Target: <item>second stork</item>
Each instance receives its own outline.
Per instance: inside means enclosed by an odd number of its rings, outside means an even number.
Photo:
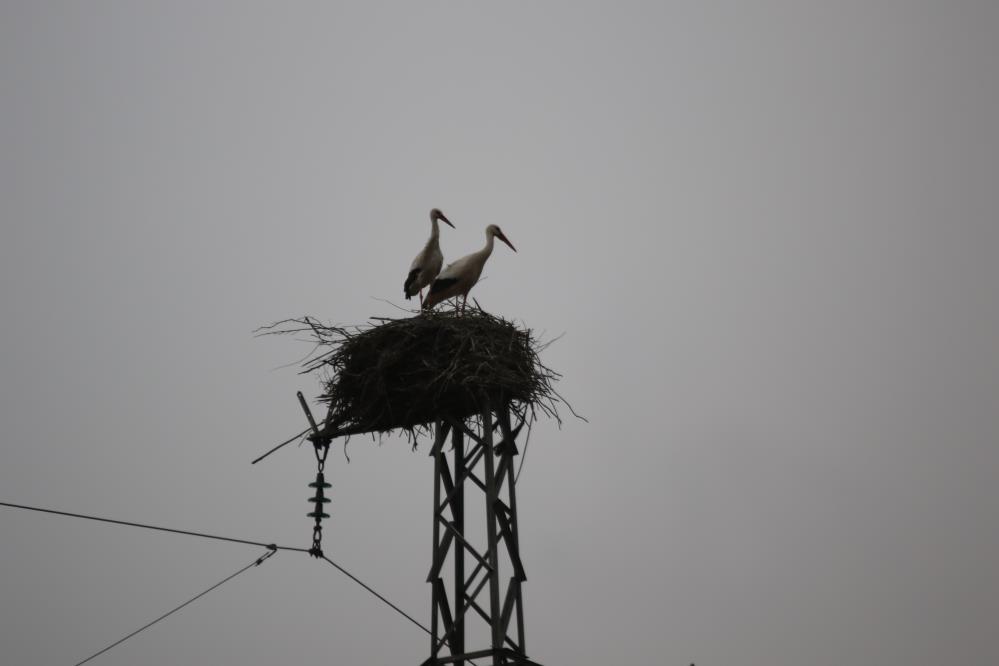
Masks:
[[[486,229],[487,242],[483,249],[463,257],[448,265],[437,277],[431,285],[427,296],[423,301],[422,308],[428,310],[432,308],[438,303],[452,297],[462,296],[461,312],[464,312],[468,292],[477,283],[485,263],[492,252],[494,243],[493,238],[498,238],[516,252],[516,250],[497,225],[489,225]]]

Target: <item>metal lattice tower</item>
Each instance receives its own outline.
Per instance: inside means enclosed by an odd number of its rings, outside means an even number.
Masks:
[[[434,460],[433,558],[427,581],[432,585],[431,655],[422,666],[450,664],[462,666],[470,660],[488,659],[493,666],[520,664],[539,666],[526,657],[522,586],[526,577],[520,557],[515,486],[514,461],[518,453],[516,439],[528,418],[523,414],[515,414],[507,404],[495,411],[487,404],[479,415],[465,420],[446,419],[436,422],[434,444],[430,454]],[[487,643],[480,645],[468,645],[471,633],[466,634],[466,619],[488,630]],[[473,528],[481,517],[466,510],[478,505],[475,499],[482,499],[485,510],[485,538],[475,539]],[[449,596],[446,578],[450,579],[451,591]],[[445,450],[450,437],[451,451]]]

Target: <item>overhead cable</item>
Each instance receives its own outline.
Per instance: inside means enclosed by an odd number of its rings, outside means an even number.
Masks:
[[[399,608],[369,586],[356,577],[341,566],[323,554],[321,557],[334,567],[360,585],[366,590],[392,608],[401,615],[428,634],[432,634],[429,629]]]
[[[171,610],[145,625],[74,665],[79,666],[88,662],[154,625],[169,616],[178,611],[249,569],[259,565],[277,552],[273,549],[269,549],[268,551],[254,561],[247,565],[180,605]]]
[[[93,655],[77,665],[84,663],[149,627],[246,570],[257,565],[272,555],[278,550],[285,550],[313,554],[310,549],[271,544],[210,534],[176,529],[87,515],[5,502],[0,502],[0,506],[65,516],[179,534],[251,545],[267,548],[269,552],[249,565],[192,599],[101,651]],[[321,558],[425,632],[431,634],[429,629],[330,558],[323,554]]]
[[[4,502],[0,502],[1,506],[79,518],[96,521],[154,530],[225,541],[268,548],[275,550],[286,550],[302,552],[310,552],[305,548],[285,546],[204,533],[176,529],[94,516]]]

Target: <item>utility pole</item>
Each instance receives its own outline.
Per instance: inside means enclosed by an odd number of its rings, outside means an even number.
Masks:
[[[434,443],[430,453],[434,461],[433,559],[427,581],[432,587],[431,655],[422,666],[453,665],[464,666],[468,660],[485,659],[494,666],[522,664],[540,666],[526,657],[522,585],[526,577],[520,556],[514,464],[518,451],[516,440],[527,419],[527,415],[515,415],[507,403],[494,410],[486,400],[480,414],[466,419],[442,418],[436,422]],[[465,632],[467,618],[488,632],[479,645],[469,645],[470,634]],[[473,537],[473,521],[485,518],[485,539]],[[444,578],[449,565],[453,592],[449,598]],[[477,506],[485,509],[482,514],[473,513],[470,509]],[[445,445],[451,439],[451,463]],[[466,575],[466,564],[471,565],[471,572]]]

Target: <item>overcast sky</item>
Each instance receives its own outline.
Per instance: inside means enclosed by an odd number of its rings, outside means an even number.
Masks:
[[[293,340],[253,338],[256,326],[303,313],[344,324],[400,314],[402,279],[429,231],[428,210],[439,206],[457,227],[442,229],[442,249],[450,260],[482,246],[486,224],[500,224],[519,252],[498,245],[474,294],[486,309],[559,339],[543,359],[565,375],[559,390],[590,420],[536,426],[519,488],[528,653],[542,665],[921,666],[999,663],[999,443],[999,3],[977,2],[468,3],[7,2],[0,10],[0,500],[307,547],[312,451],[290,446],[256,466],[250,460],[305,425],[294,392],[319,393],[316,379],[281,368],[309,350]],[[258,549],[0,508],[0,660],[5,664],[73,665],[255,559]],[[284,552],[94,661],[101,664],[418,664],[430,654],[428,637],[326,564]],[[350,462],[331,452],[332,513],[323,542],[328,555],[428,624],[433,467],[426,446],[353,439]]]

